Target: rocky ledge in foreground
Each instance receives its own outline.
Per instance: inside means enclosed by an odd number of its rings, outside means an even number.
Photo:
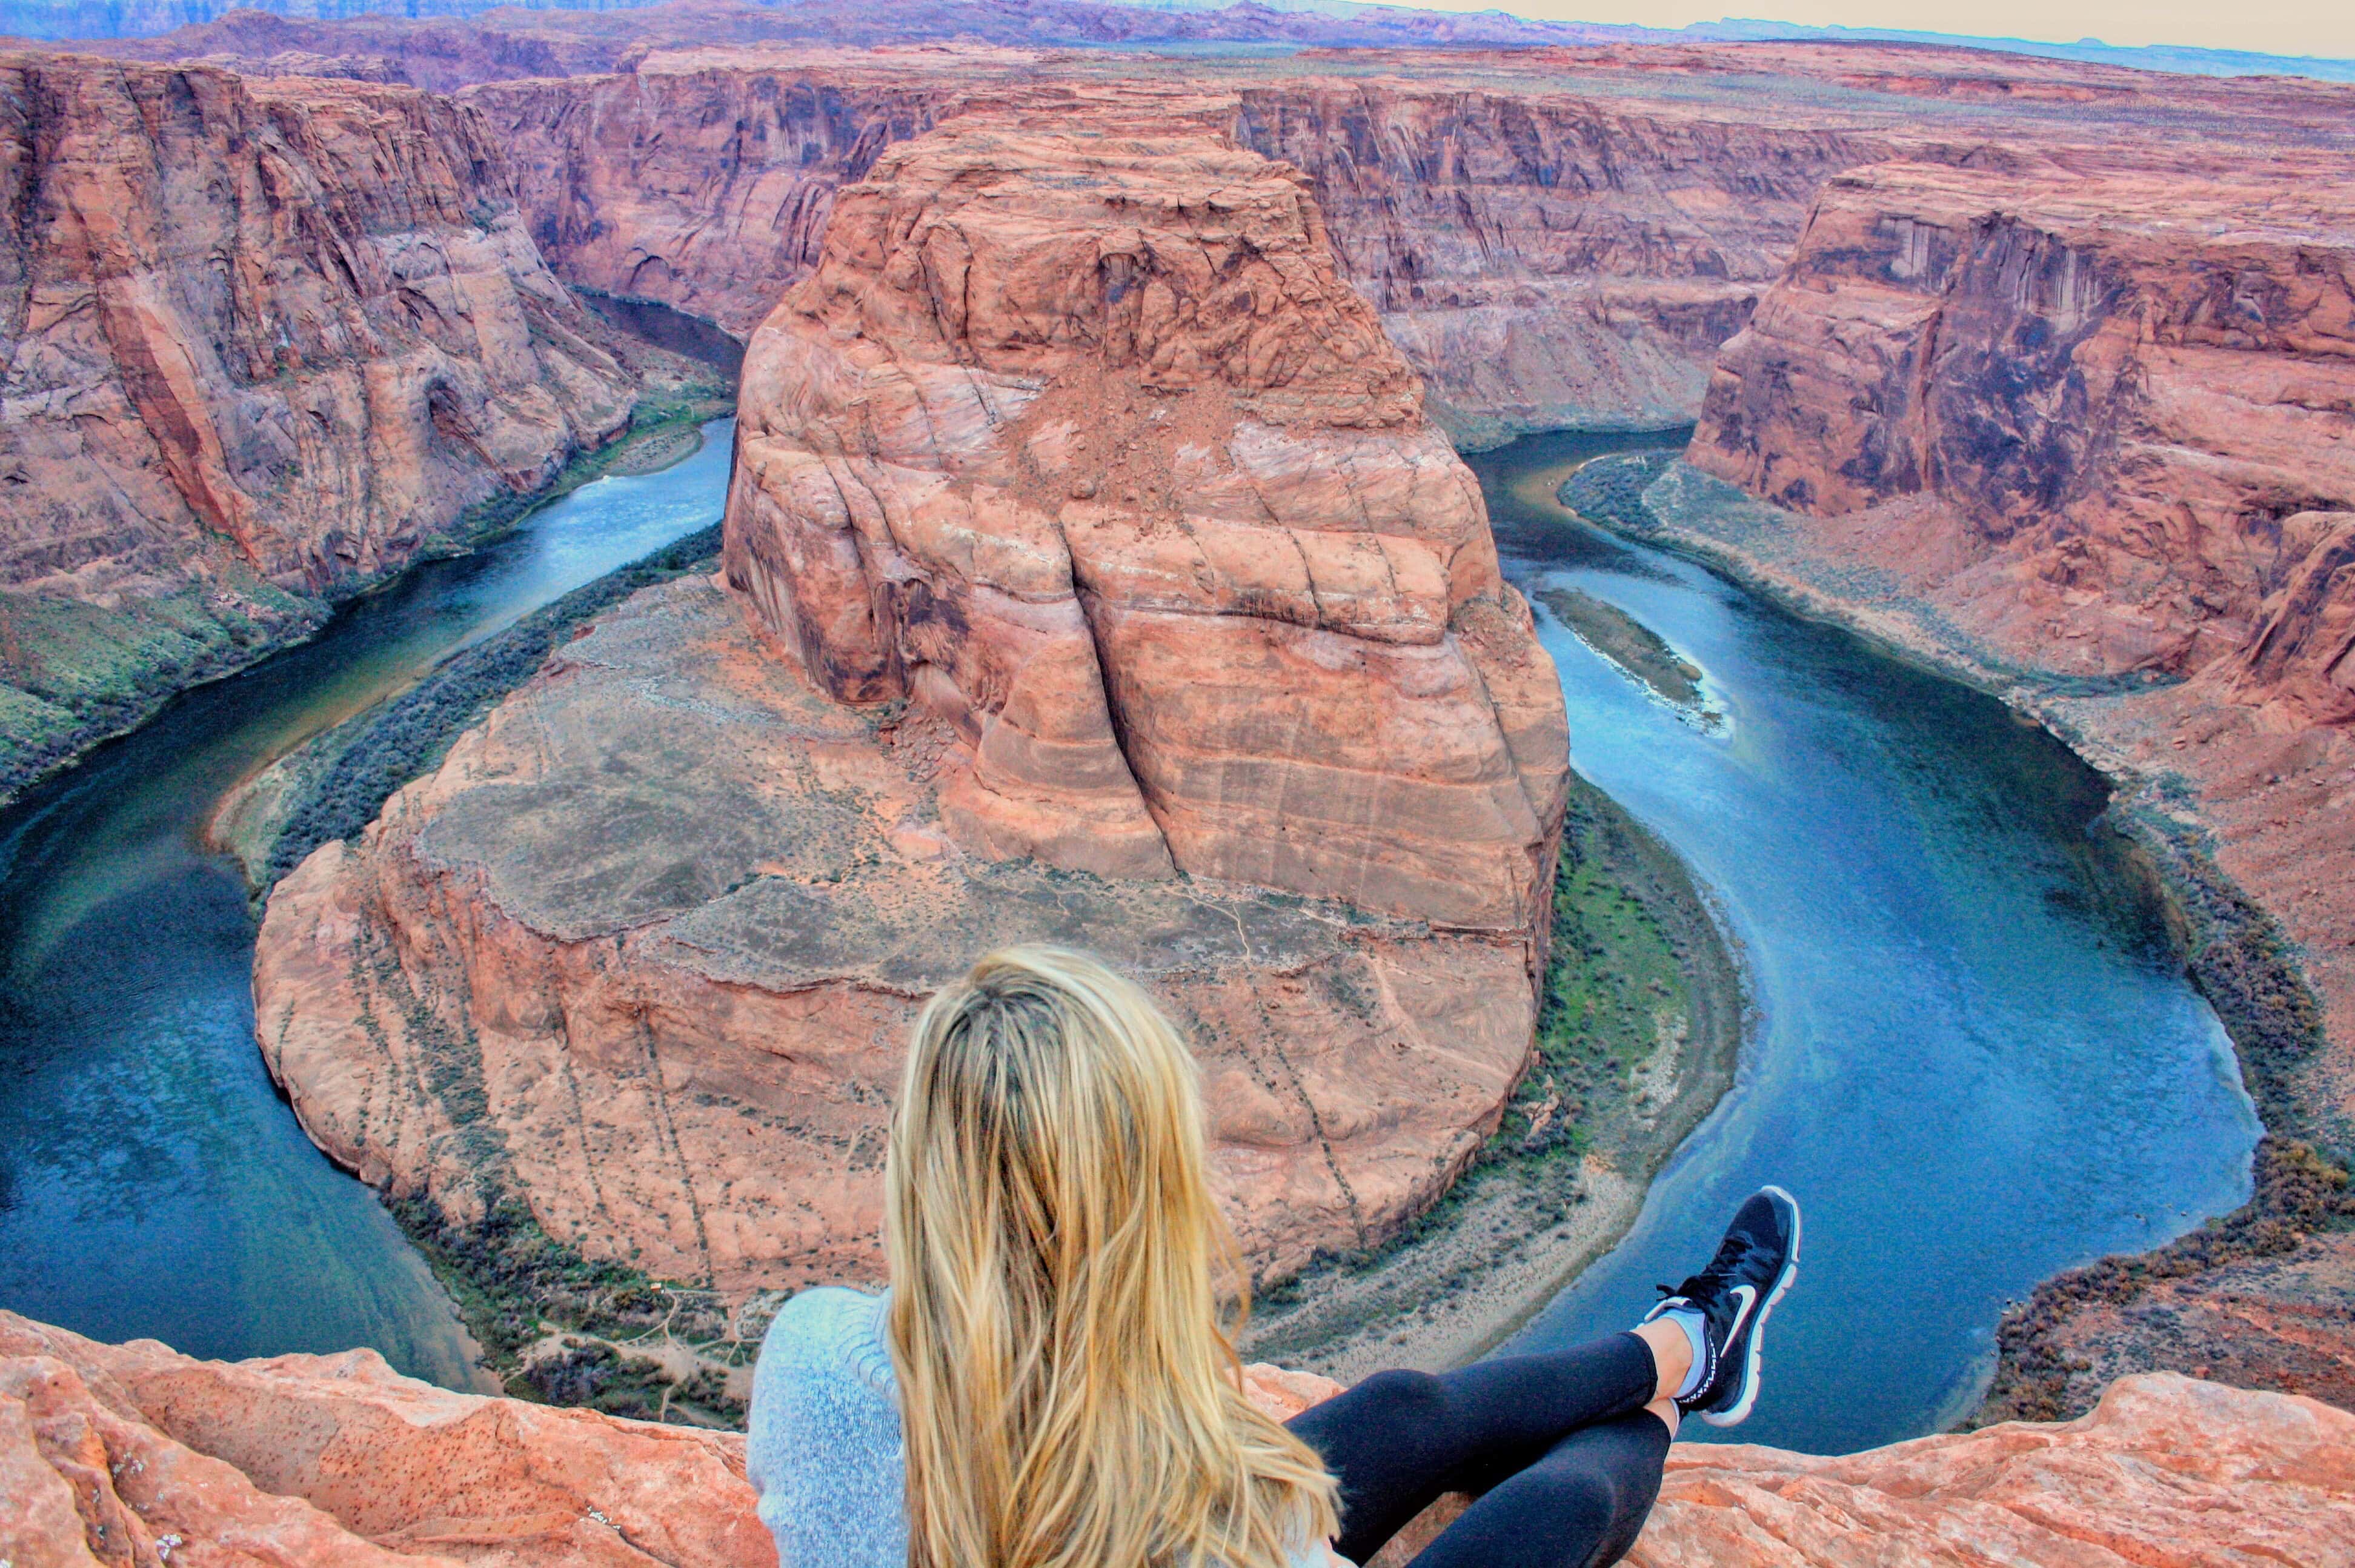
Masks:
[[[504,1357],[626,1269],[713,1292],[723,1316],[762,1292],[879,1275],[878,1174],[901,1042],[922,998],[988,946],[1041,938],[1094,948],[1146,981],[1188,1032],[1204,1069],[1219,1178],[1243,1247],[1263,1277],[1378,1238],[1433,1201],[1492,1129],[1529,1055],[1568,758],[1560,688],[1518,597],[1502,583],[1478,486],[1421,411],[1417,386],[1363,301],[1337,278],[1316,210],[1296,174],[1212,139],[1029,134],[967,122],[895,149],[838,202],[820,265],[756,337],[746,362],[723,576],[648,590],[571,644],[355,840],[329,843],[276,888],[258,943],[255,987],[261,1048],[313,1138],[376,1187],[496,1305],[468,1296],[470,1317]],[[675,1327],[709,1341],[743,1328],[698,1309]]]
[[[487,1568],[758,1567],[775,1561],[745,1472],[744,1438],[449,1392],[396,1374],[371,1350],[226,1363],[188,1359],[150,1340],[112,1347],[0,1312],[0,1556],[24,1568],[102,1563],[323,1565],[474,1564]],[[2345,1563],[2355,1559],[2355,1416],[2303,1398],[2235,1391],[2170,1373],[2121,1380],[2091,1415],[2063,1425],[2017,1424],[1827,1459],[1751,1446],[1676,1446],[1657,1510],[1628,1560],[1638,1568],[2066,1564],[2084,1568]],[[1258,1366],[1246,1374],[1255,1401],[1282,1417],[1337,1391],[1322,1378]],[[1444,1502],[1377,1560],[1402,1559],[1449,1511]]]

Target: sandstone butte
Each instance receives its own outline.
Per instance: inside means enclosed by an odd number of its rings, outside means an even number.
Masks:
[[[371,1350],[228,1362],[191,1360],[151,1340],[112,1347],[0,1312],[0,1553],[20,1568],[99,1563],[360,1568],[421,1563],[500,1568],[755,1568],[775,1561],[746,1472],[743,1437],[446,1391],[395,1373]],[[1995,1568],[2030,1562],[2088,1568],[2183,1568],[2355,1562],[2355,1415],[2299,1396],[2245,1392],[2163,1372],[2121,1380],[2089,1415],[2063,1424],[2014,1424],[1828,1459],[1753,1446],[1676,1445],[1657,1506],[1627,1561],[1636,1568]],[[1245,1385],[1262,1409],[1284,1418],[1338,1390],[1314,1375],[1254,1365]],[[1445,1499],[1376,1560],[1396,1565],[1459,1505]]]
[[[90,674],[133,652],[75,650],[75,640],[127,636],[141,604],[173,600],[189,619],[234,628],[245,656],[316,617],[319,601],[406,564],[477,502],[544,485],[571,453],[623,428],[652,354],[614,344],[549,270],[528,234],[503,155],[479,114],[409,88],[304,80],[255,81],[221,69],[10,53],[0,60],[0,355],[5,355],[5,418],[0,420],[0,790],[107,726],[106,707],[133,696]],[[128,686],[165,688],[195,675],[186,645]],[[193,635],[217,667],[238,656],[218,633]]]
[[[837,199],[818,264],[754,336],[745,366],[722,576],[649,590],[573,643],[354,842],[328,844],[275,890],[256,953],[261,1050],[313,1138],[369,1182],[469,1226],[514,1199],[558,1240],[729,1296],[880,1275],[877,1170],[901,1042],[917,1003],[980,950],[1046,938],[1093,947],[1145,979],[1181,1022],[1204,1064],[1220,1180],[1254,1269],[1289,1273],[1318,1249],[1361,1246],[1430,1203],[1488,1133],[1527,1057],[1568,760],[1561,690],[1518,596],[1502,583],[1478,486],[1421,410],[1416,381],[1335,267],[1300,176],[1215,138],[1050,134],[968,118],[892,149]]]

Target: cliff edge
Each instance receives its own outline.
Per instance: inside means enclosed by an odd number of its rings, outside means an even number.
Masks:
[[[775,1560],[745,1473],[744,1438],[446,1391],[397,1375],[368,1349],[224,1363],[186,1359],[151,1340],[112,1347],[0,1312],[0,1555],[26,1568],[81,1564],[479,1565],[483,1568],[754,1568]],[[2341,1563],[2355,1559],[2355,1416],[2304,1398],[2236,1391],[2170,1374],[2121,1380],[2090,1415],[2065,1424],[2016,1424],[1829,1459],[1750,1446],[1677,1445],[1657,1509],[1627,1561],[1637,1568],[1862,1568],[1916,1563],[1971,1568],[2065,1563],[2079,1568],[2215,1568],[2219,1564]],[[1254,1366],[1246,1383],[1263,1410],[1283,1418],[1337,1390],[1311,1375]],[[1450,1514],[1445,1500],[1376,1559],[1400,1563]]]

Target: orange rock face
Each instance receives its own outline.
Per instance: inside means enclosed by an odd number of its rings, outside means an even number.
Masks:
[[[1567,745],[1550,666],[1500,579],[1477,485],[1418,407],[1416,383],[1363,302],[1334,274],[1318,212],[1297,175],[1211,139],[1057,137],[964,120],[884,155],[869,181],[839,197],[823,262],[777,309],[748,353],[727,532],[727,574],[760,620],[835,697],[853,703],[908,699],[954,727],[973,755],[943,798],[951,827],[971,848],[1117,876],[1200,875],[1252,882],[1483,930],[1533,929],[1561,803]]]
[[[546,483],[573,448],[602,440],[625,421],[635,387],[532,247],[497,149],[476,115],[409,89],[351,83],[250,80],[218,70],[16,54],[0,59],[0,158],[8,215],[0,228],[0,337],[9,357],[9,413],[0,424],[0,467],[10,485],[0,517],[0,586],[83,597],[178,584],[236,566],[298,590],[319,591],[403,563],[473,501]]]
[[[744,1471],[743,1438],[440,1390],[394,1374],[369,1350],[221,1364],[184,1358],[152,1341],[109,1347],[8,1314],[0,1314],[0,1553],[21,1564],[249,1561],[293,1567],[425,1563],[534,1568],[663,1563],[680,1568],[757,1568],[774,1560]],[[2355,1417],[2313,1402],[2158,1374],[2121,1380],[2091,1415],[2062,1426],[2018,1424],[1828,1459],[1747,1446],[1677,1445],[1659,1501],[1627,1562],[1640,1568],[1875,1568],[1891,1563],[2200,1565],[2242,1563],[2335,1563],[2355,1556]],[[1245,1385],[1261,1408],[1284,1420],[1338,1390],[1314,1375],[1254,1365]],[[1454,1499],[1409,1526],[1376,1561],[1394,1568],[1454,1516]]]
[[[2350,563],[2345,512],[2355,505],[2355,230],[2313,194],[2347,176],[2355,164],[2285,158],[2273,169],[2148,167],[2082,176],[2029,165],[1999,173],[1894,163],[1831,181],[1785,277],[1722,354],[1689,460],[1780,506],[1828,518],[1892,507],[1886,521],[1845,524],[1846,553],[1906,575],[1972,633],[2033,667],[2082,675],[2190,674],[2226,656],[2242,655],[2242,679],[2275,687],[2324,722],[2355,714],[2355,668],[2339,668],[2349,630],[2332,586]]]
[[[417,1563],[506,1568],[651,1564],[687,1568],[757,1568],[776,1559],[746,1477],[742,1437],[449,1392],[394,1373],[372,1349],[228,1363],[191,1360],[151,1340],[110,1346],[0,1312],[0,1556],[27,1568],[90,1563],[208,1563],[376,1568]]]

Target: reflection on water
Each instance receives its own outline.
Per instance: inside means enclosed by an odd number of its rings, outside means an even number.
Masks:
[[[456,1385],[473,1379],[466,1339],[445,1297],[372,1194],[316,1153],[270,1083],[254,1045],[250,979],[254,923],[237,869],[200,845],[203,823],[223,791],[301,741],[409,685],[442,656],[581,583],[717,519],[724,492],[732,421],[718,421],[689,461],[655,475],[602,478],[531,517],[516,533],[471,557],[426,565],[341,613],[314,642],[174,702],[158,719],[0,813],[0,1306],[105,1339],[151,1335],[195,1355],[237,1357],[374,1344],[400,1369]]]
[[[1806,1205],[1806,1242],[1799,1281],[1773,1322],[1763,1402],[1739,1438],[1816,1451],[1841,1452],[1926,1432],[1964,1413],[1991,1364],[1992,1333],[2004,1305],[2057,1270],[2103,1253],[2151,1247],[2245,1200],[2256,1125],[2220,1023],[2181,976],[2147,888],[2103,820],[2105,784],[2057,741],[1988,698],[1876,655],[1849,635],[1794,618],[1686,561],[1585,528],[1551,499],[1561,476],[1582,456],[1639,439],[1540,437],[1475,460],[1514,573],[1526,588],[1572,586],[1624,610],[1698,661],[1734,720],[1723,734],[1684,723],[1540,612],[1541,635],[1561,670],[1577,766],[1687,858],[1740,944],[1760,1017],[1735,1088],[1664,1171],[1631,1235],[1532,1322],[1518,1345],[1561,1343],[1624,1327],[1710,1253],[1724,1217],[1763,1181],[1786,1185]]]

